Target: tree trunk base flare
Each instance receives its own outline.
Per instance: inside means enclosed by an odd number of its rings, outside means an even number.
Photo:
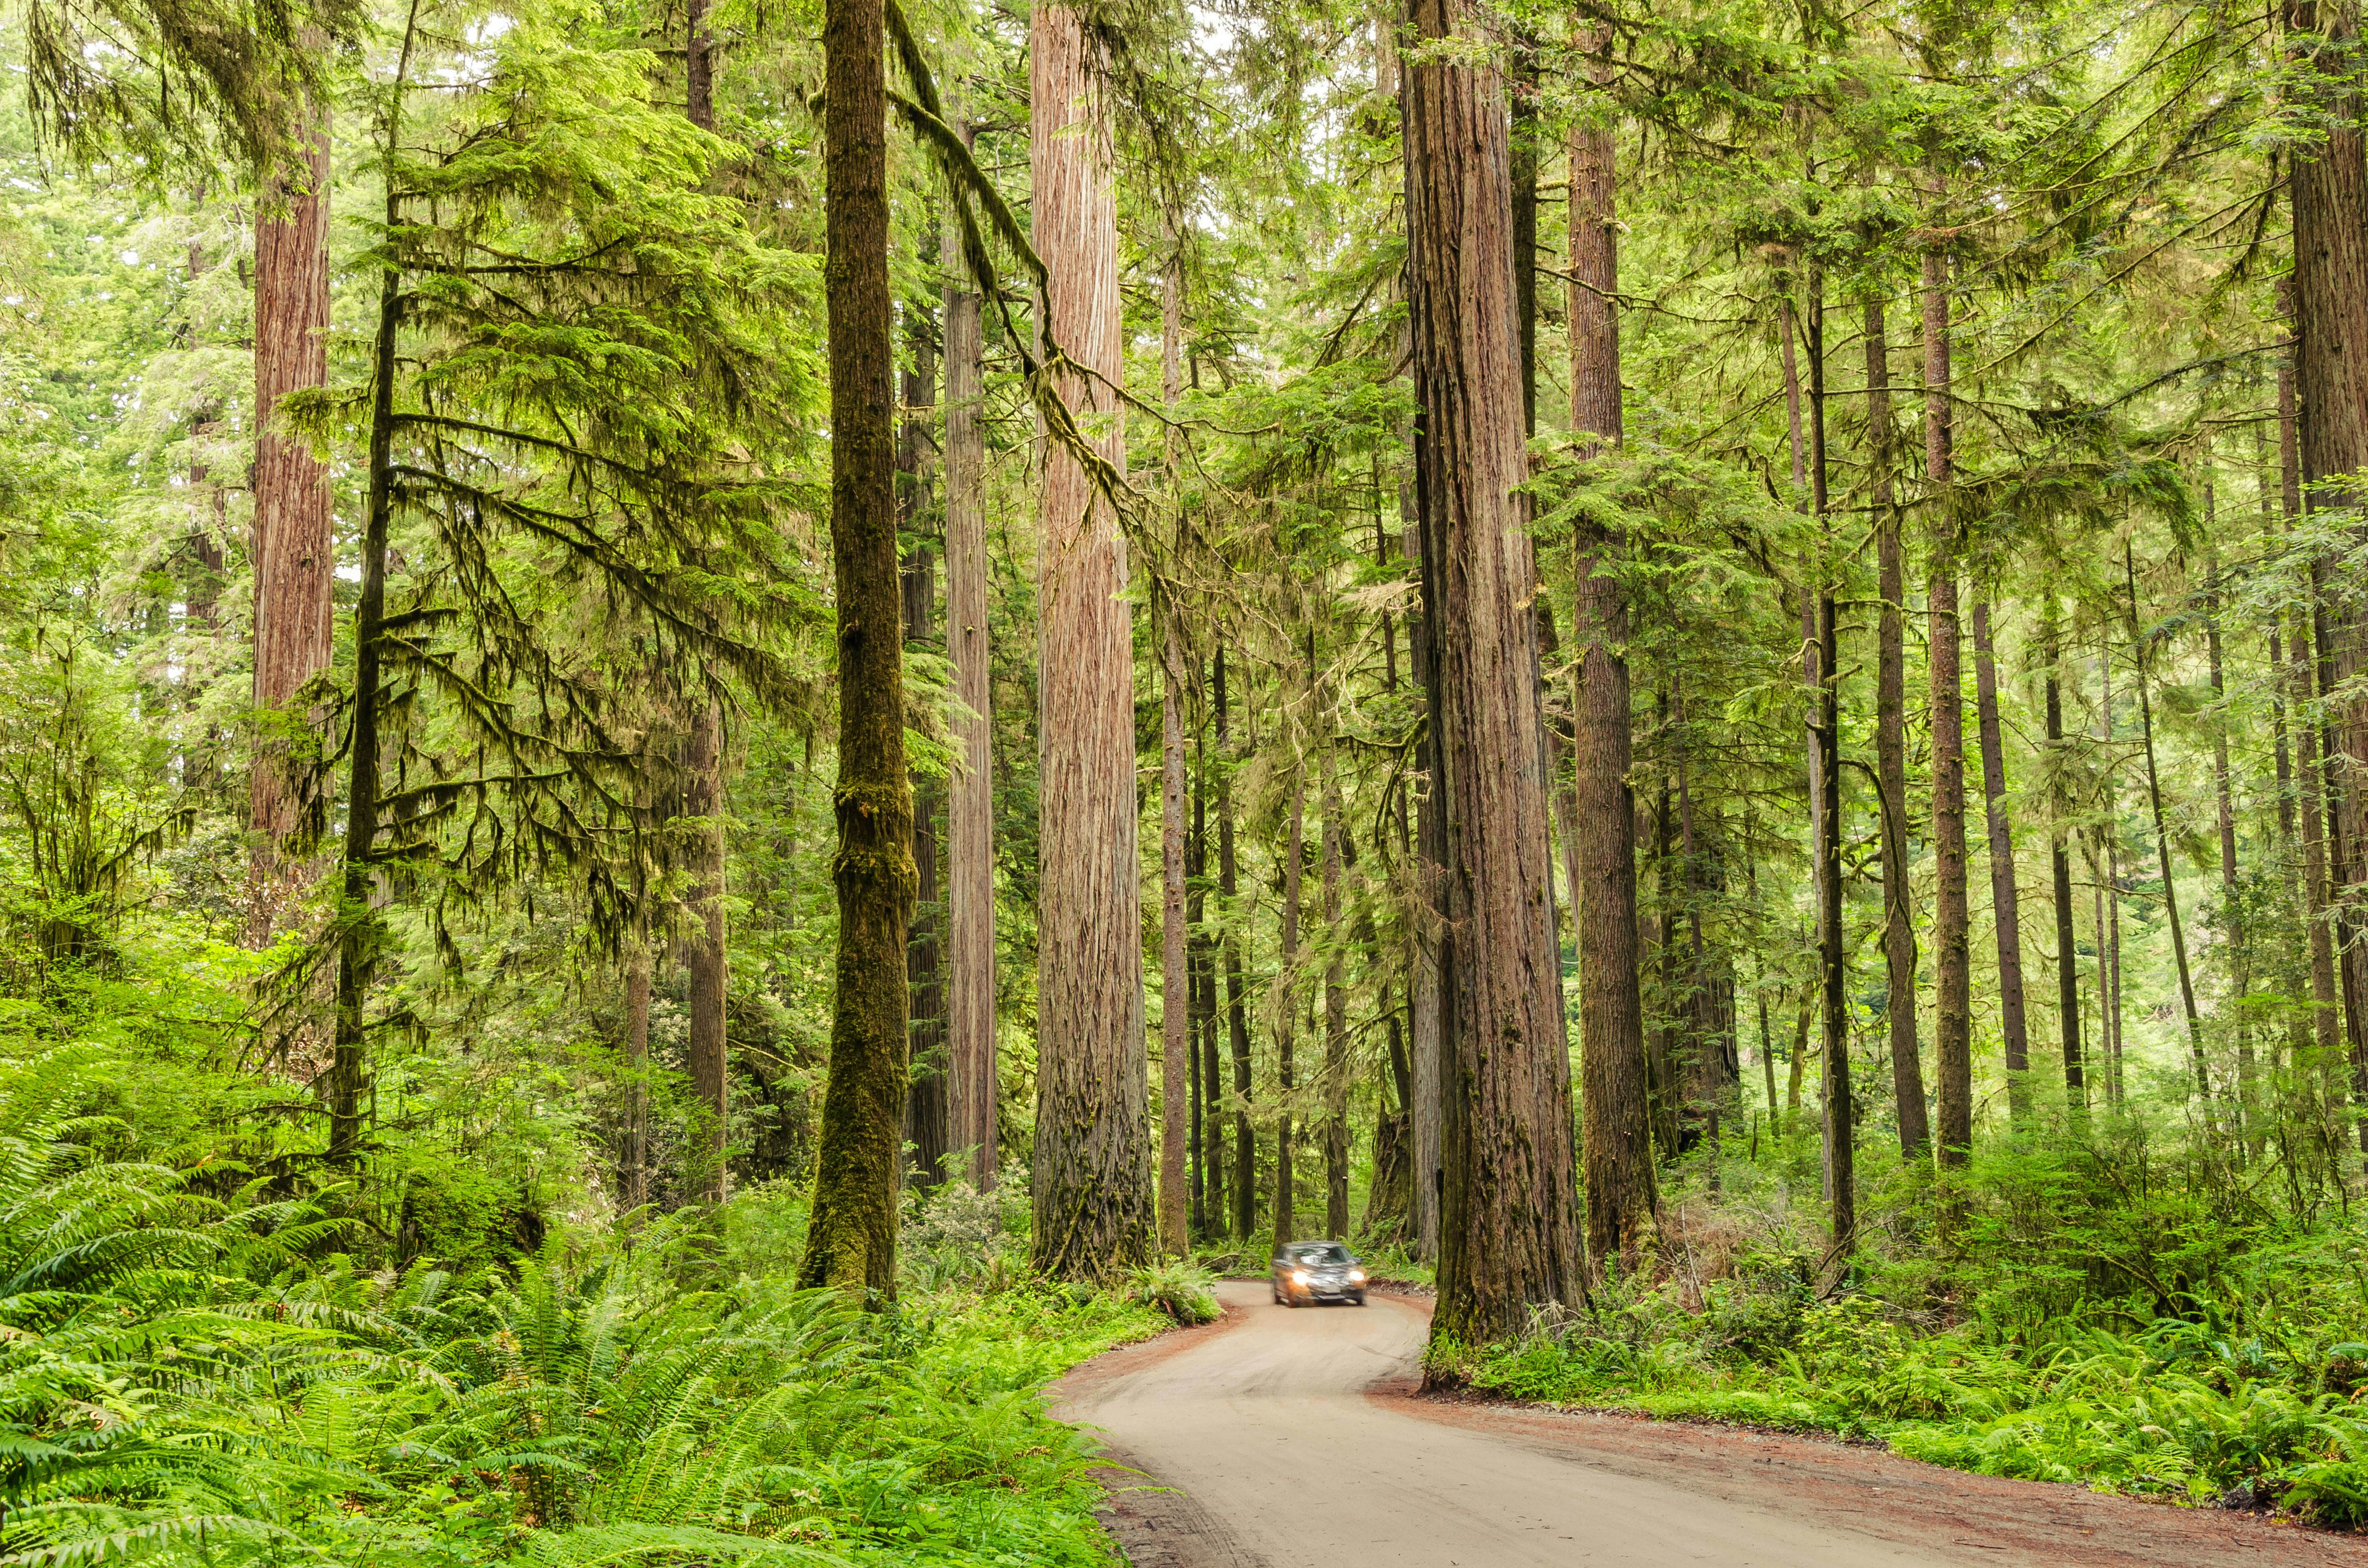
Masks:
[[[1040,568],[1039,1096],[1031,1184],[1036,1267],[1055,1279],[1106,1280],[1148,1262],[1154,1217],[1137,855],[1133,652],[1126,550],[1113,506],[1071,451],[1049,440],[1044,447]],[[1099,50],[1076,9],[1048,4],[1030,21],[1030,151],[1034,241],[1051,270],[1040,315],[1052,339],[1090,375],[1064,376],[1057,392],[1106,460],[1122,472],[1126,455],[1114,388],[1123,374],[1110,126],[1103,107]]]
[[[1503,83],[1496,69],[1432,57],[1409,66],[1405,97],[1409,303],[1421,420],[1417,450],[1431,723],[1439,735],[1431,786],[1446,808],[1441,983],[1442,1197],[1436,1346],[1474,1346],[1511,1336],[1528,1327],[1533,1309],[1576,1301],[1583,1274],[1576,1220],[1569,1074],[1553,911],[1550,835],[1541,756],[1531,552],[1516,489],[1528,478],[1509,233],[1509,150]],[[1417,0],[1412,28],[1425,41],[1467,33],[1456,0]]]
[[[840,772],[834,796],[838,847],[833,869],[840,920],[828,1072],[823,1104],[813,1211],[799,1283],[860,1292],[870,1304],[894,1298],[908,1029],[907,922],[917,879],[912,858],[913,811],[905,751],[900,572],[894,493],[884,49],[882,0],[827,0],[824,21],[828,329],[832,438],[831,530],[837,620]]]

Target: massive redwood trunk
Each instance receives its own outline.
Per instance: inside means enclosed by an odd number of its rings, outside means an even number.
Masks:
[[[826,287],[831,410],[832,527],[840,710],[835,879],[840,924],[829,1067],[821,1121],[814,1205],[801,1284],[837,1286],[879,1299],[893,1293],[907,1041],[906,934],[914,884],[911,801],[905,753],[900,585],[894,488],[882,0],[826,0],[824,20]]]
[[[1114,508],[1071,450],[1046,441],[1039,553],[1041,733],[1038,1106],[1031,1188],[1036,1266],[1056,1279],[1102,1279],[1146,1261],[1152,1214],[1134,774],[1133,653],[1126,551]],[[1121,469],[1126,458],[1115,388],[1124,377],[1110,125],[1099,80],[1103,63],[1077,9],[1050,3],[1034,9],[1030,28],[1030,149],[1034,241],[1050,271],[1040,316],[1052,339],[1088,374],[1061,377],[1058,393],[1107,462]]]
[[[957,765],[948,788],[947,915],[948,964],[946,1015],[949,1142],[957,1154],[965,1152],[972,1182],[982,1189],[993,1186],[996,1172],[997,1135],[992,758],[990,742],[988,562],[982,480],[984,466],[982,298],[967,286],[957,225],[947,223],[941,237],[942,329],[945,365],[943,460],[947,587],[947,644],[958,708],[950,726]]]
[[[1493,66],[1432,54],[1407,68],[1405,146],[1409,245],[1406,272],[1421,429],[1417,450],[1432,724],[1438,733],[1436,790],[1445,809],[1442,1050],[1442,1222],[1435,1338],[1477,1345],[1520,1333],[1535,1305],[1575,1299],[1582,1275],[1574,1208],[1568,1062],[1552,912],[1549,827],[1542,769],[1531,551],[1516,489],[1527,477],[1510,228],[1510,180],[1503,80]],[[1471,37],[1459,0],[1415,0],[1411,28],[1427,43]]]
[[[253,486],[254,636],[253,707],[265,718],[249,785],[249,828],[253,842],[246,937],[251,948],[268,945],[288,901],[300,892],[305,870],[284,858],[281,844],[299,827],[301,777],[315,741],[313,718],[288,709],[291,699],[329,663],[332,650],[334,559],[330,476],[307,442],[286,432],[277,420],[278,403],[288,393],[324,386],[329,324],[328,227],[330,121],[325,108],[308,116],[295,162],[274,172],[260,199],[256,235],[256,448]]]
[[[1940,1155],[1943,1165],[1963,1165],[1970,1154],[1973,1110],[1967,845],[1964,814],[1962,673],[1957,573],[1960,544],[1950,489],[1952,478],[1948,263],[1936,249],[1923,257],[1923,310],[1927,477],[1936,493],[1930,590],[1930,719],[1931,729],[1933,830],[1936,883],[1933,926],[1937,965],[1935,1040]]]
[[[1635,1263],[1656,1205],[1640,984],[1634,804],[1627,778],[1633,762],[1627,604],[1611,561],[1618,543],[1601,520],[1588,516],[1577,527],[1573,635],[1578,686],[1572,717],[1576,830],[1567,846],[1580,976],[1582,1142],[1588,1221],[1586,1266],[1599,1274],[1611,1260]],[[1616,447],[1622,434],[1617,293],[1616,148],[1609,126],[1581,122],[1569,136],[1571,197],[1568,227],[1572,429],[1595,437],[1597,450]]]
[[[2302,481],[2305,485],[2368,472],[2368,169],[2353,76],[2360,37],[2359,6],[2351,0],[2325,4],[2296,0],[2287,6],[2288,31],[2311,40],[2303,82],[2323,135],[2315,147],[2296,150],[2290,180],[2294,256],[2293,290]],[[2320,740],[2329,807],[2329,898],[2337,915],[2340,992],[2355,1099],[2368,1105],[2368,944],[2342,939],[2368,922],[2368,696],[2354,695],[2340,703]],[[2322,691],[2358,690],[2368,667],[2368,609],[2360,583],[2321,569],[2317,631]],[[2355,485],[2313,491],[2313,506],[2355,507],[2363,500]],[[2368,1154],[2368,1117],[2362,1117],[2359,1139]]]
[[[1901,518],[1894,494],[1895,458],[1884,306],[1879,301],[1867,304],[1864,324],[1873,518],[1878,566],[1875,765],[1879,797],[1886,992],[1885,1018],[1903,1159],[1913,1161],[1927,1153],[1930,1139],[1928,1107],[1921,1069],[1917,1009],[1917,949],[1911,905],[1905,730],[1905,585]]]

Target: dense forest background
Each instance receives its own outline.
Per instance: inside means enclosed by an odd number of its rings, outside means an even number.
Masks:
[[[2353,8],[2139,3],[1198,7],[424,0],[27,0],[9,12],[0,157],[0,1318],[8,1548],[54,1562],[398,1538],[418,1554],[816,1551],[1092,1561],[1078,1449],[1045,1449],[1034,1384],[1295,1235],[1353,1238],[1375,1269],[1440,1289],[1433,1374],[1521,1393],[1874,1433],[1926,1458],[2353,1520],[2368,1509],[2368,1262],[2351,1210],[2368,1176],[2368,730],[2358,472],[2368,465],[2368,220]],[[652,1431],[708,1461],[657,1499]],[[774,1383],[791,1391],[744,1430],[723,1406]],[[883,1496],[940,1488],[942,1530]]]

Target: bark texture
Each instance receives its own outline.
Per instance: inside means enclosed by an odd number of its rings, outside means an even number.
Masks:
[[[305,869],[284,857],[281,845],[300,827],[302,778],[313,741],[311,717],[288,710],[291,699],[330,662],[333,634],[334,552],[330,475],[307,444],[279,426],[276,410],[285,394],[325,385],[329,301],[327,255],[330,120],[325,108],[308,115],[296,161],[273,174],[259,203],[256,233],[255,347],[256,437],[253,482],[254,706],[266,727],[249,780],[249,827],[253,842],[246,936],[251,948],[269,945],[287,903],[302,891]]]
[[[1999,991],[2000,1024],[2011,1114],[2018,1123],[2029,1112],[2028,1030],[2021,946],[2019,896],[2006,778],[1990,605],[1986,596],[1975,604],[1972,619],[1975,660],[1978,738],[1983,767],[1986,822]]]
[[[1633,1267],[1648,1232],[1656,1203],[1639,965],[1634,811],[1628,778],[1633,762],[1628,606],[1616,574],[1616,540],[1591,517],[1577,525],[1573,631],[1577,687],[1573,722],[1575,827],[1567,846],[1580,976],[1582,1154],[1587,1217],[1587,1267],[1598,1274],[1614,1259]],[[1569,135],[1571,182],[1568,236],[1572,428],[1596,437],[1599,449],[1617,446],[1622,434],[1617,291],[1616,153],[1610,127],[1581,122]]]
[[[1136,823],[1132,639],[1126,551],[1114,509],[1072,452],[1046,443],[1039,552],[1040,786],[1039,1073],[1032,1187],[1036,1266],[1055,1279],[1101,1279],[1122,1274],[1147,1260],[1153,1218]],[[1041,317],[1054,341],[1087,373],[1064,377],[1057,391],[1104,459],[1122,470],[1126,454],[1115,393],[1123,373],[1110,123],[1100,84],[1103,64],[1077,9],[1051,4],[1034,10],[1030,26],[1030,150],[1034,240],[1050,270]]]
[[[989,566],[982,483],[985,455],[982,298],[967,287],[957,227],[948,222],[941,234],[942,332],[945,368],[943,460],[947,586],[947,643],[958,707],[951,726],[957,767],[948,787],[947,881],[948,986],[946,1014],[949,1139],[954,1152],[966,1152],[971,1181],[983,1190],[994,1185],[997,1164],[997,1080],[994,898],[994,801],[989,717],[991,642],[987,600]],[[972,132],[966,121],[961,130],[967,145]]]
[[[1884,308],[1879,301],[1865,307],[1864,330],[1872,475],[1871,491],[1877,552],[1876,754],[1886,982],[1885,1018],[1902,1157],[1912,1162],[1927,1154],[1930,1143],[1929,1112],[1921,1067],[1917,1006],[1917,949],[1911,904],[1905,722],[1905,585],[1901,517],[1895,497],[1896,437],[1892,423]]]
[[[832,535],[836,596],[840,768],[834,801],[839,844],[833,869],[840,924],[828,1075],[822,1111],[814,1204],[801,1284],[837,1286],[877,1301],[893,1294],[907,1042],[906,935],[916,875],[911,859],[912,808],[905,751],[900,583],[894,491],[882,0],[827,0],[824,19],[826,289],[831,406]]]
[[[1929,701],[1931,730],[1933,834],[1935,866],[1936,1028],[1935,1041],[1940,1157],[1944,1165],[1962,1165],[1970,1154],[1973,1106],[1971,1045],[1970,942],[1964,809],[1962,663],[1958,614],[1957,540],[1949,489],[1952,480],[1948,265],[1936,250],[1923,257],[1923,324],[1927,482],[1937,491],[1929,598]]]
[[[1478,1344],[1518,1333],[1534,1305],[1576,1299],[1581,1270],[1574,1207],[1568,1072],[1552,909],[1549,826],[1541,762],[1531,549],[1515,488],[1526,480],[1504,84],[1493,67],[1433,57],[1409,65],[1405,98],[1409,302],[1421,430],[1417,447],[1432,725],[1439,734],[1437,790],[1446,818],[1442,978],[1442,1219],[1436,1338]],[[1427,42],[1470,36],[1458,0],[1416,0],[1412,30]]]

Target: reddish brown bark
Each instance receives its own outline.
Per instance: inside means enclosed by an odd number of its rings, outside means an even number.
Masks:
[[[1656,1201],[1639,970],[1634,812],[1628,778],[1633,761],[1627,602],[1616,574],[1616,541],[1598,519],[1586,517],[1575,535],[1573,765],[1574,831],[1566,835],[1575,937],[1580,961],[1582,1154],[1587,1210],[1587,1267],[1599,1272],[1615,1258],[1632,1267],[1647,1234]],[[1622,434],[1617,291],[1616,148],[1610,127],[1581,122],[1570,134],[1571,196],[1568,235],[1572,428],[1597,437],[1597,450],[1616,448]]]
[[[1510,178],[1503,81],[1494,67],[1429,53],[1406,70],[1405,148],[1409,245],[1406,273],[1421,430],[1417,449],[1432,725],[1439,735],[1433,785],[1445,809],[1442,1050],[1442,1216],[1437,1337],[1476,1345],[1519,1333],[1535,1304],[1576,1299],[1581,1270],[1574,1207],[1568,1064],[1552,914],[1550,842],[1541,756],[1531,551],[1515,488],[1527,479],[1510,227]],[[1470,36],[1459,0],[1416,0],[1411,28],[1426,42]]]
[[[307,118],[300,152],[266,184],[256,220],[255,346],[256,439],[253,485],[254,657],[253,704],[265,726],[250,778],[249,826],[253,845],[246,936],[252,948],[269,944],[286,903],[300,892],[307,873],[283,856],[281,846],[300,827],[302,777],[315,742],[313,718],[290,710],[290,700],[330,660],[333,631],[334,551],[329,473],[306,441],[289,433],[277,416],[284,395],[325,385],[329,301],[327,257],[330,123],[326,109],[316,109]]]
[[[950,1142],[956,1153],[967,1151],[970,1178],[981,1189],[993,1186],[996,1173],[997,1132],[992,758],[989,724],[991,639],[987,599],[988,564],[982,480],[984,466],[982,298],[966,286],[958,228],[948,222],[941,237],[942,327],[945,364],[944,492],[947,578],[947,643],[958,707],[951,724],[957,766],[948,789],[948,969],[947,1049]],[[960,130],[967,145],[973,133],[966,122]]]
[[[1040,773],[1039,1069],[1032,1191],[1036,1266],[1056,1279],[1099,1279],[1125,1272],[1147,1259],[1153,1217],[1134,778],[1133,655],[1126,551],[1114,508],[1069,449],[1045,443],[1039,558]],[[1030,158],[1034,240],[1050,270],[1041,315],[1053,338],[1088,375],[1064,375],[1056,390],[1107,461],[1121,469],[1126,458],[1115,388],[1124,374],[1111,144],[1096,45],[1076,8],[1048,4],[1034,9],[1030,26]]]
[[[1924,256],[1923,285],[1927,478],[1937,493],[1929,594],[1932,804],[1935,864],[1936,1030],[1935,1040],[1940,1156],[1943,1165],[1964,1165],[1969,1153],[1972,1132],[1970,946],[1964,784],[1964,745],[1956,526],[1951,514],[1952,453],[1948,263],[1937,249]]]

